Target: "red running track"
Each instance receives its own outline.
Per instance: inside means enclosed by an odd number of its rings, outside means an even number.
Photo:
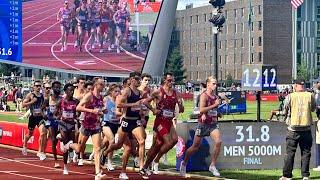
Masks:
[[[62,168],[53,168],[54,162],[51,157],[47,157],[47,159],[41,162],[35,154],[30,153],[26,156],[21,156],[21,151],[10,149],[4,147],[0,147],[0,179],[8,179],[12,180],[21,179],[35,179],[48,180],[75,179],[79,180],[90,179],[94,179],[94,166],[92,165],[86,164],[80,167],[73,164],[68,164],[69,175],[62,175]],[[159,175],[151,175],[149,179],[156,180],[162,180],[166,179],[170,180],[185,179],[180,177],[175,176]],[[107,176],[103,179],[118,179],[120,172],[119,168],[117,170],[110,172],[103,170],[103,171]],[[143,178],[136,172],[130,171],[128,170],[127,174],[130,179],[135,180],[139,180]],[[59,158],[60,166],[62,166],[62,159]]]
[[[55,18],[58,11],[63,5],[63,0],[35,0],[23,3],[23,16],[22,20],[23,38],[23,63],[42,66],[48,68],[58,68],[68,70],[82,71],[84,73],[92,72],[110,74],[127,74],[132,71],[141,70],[145,59],[139,56],[123,52],[118,55],[115,51],[99,53],[99,48],[94,49],[92,53],[88,51],[88,37],[85,38],[85,48],[83,45],[83,51],[79,53],[78,49],[73,47],[75,40],[75,35],[69,34],[68,43],[68,48],[65,52],[60,52],[61,46],[60,40],[61,36],[60,29],[60,25]]]

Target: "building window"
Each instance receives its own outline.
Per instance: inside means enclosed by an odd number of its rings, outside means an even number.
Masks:
[[[297,53],[297,64],[301,64],[301,60],[302,56],[301,53]]]
[[[259,4],[258,9],[258,14],[262,14],[261,4],[260,6]]]
[[[259,36],[258,41],[259,46],[262,46],[262,37],[260,37]]]
[[[237,32],[237,24],[234,24],[234,34],[238,33]]]
[[[204,21],[207,22],[207,16],[208,15],[204,14]]]
[[[301,38],[297,38],[297,49],[300,50],[301,48]]]
[[[244,41],[245,40],[241,39],[241,47],[244,47]]]
[[[319,35],[318,38],[320,35],[320,21],[318,21],[317,24],[317,35]]]
[[[192,16],[190,16],[190,23],[191,25],[193,21],[192,20]]]
[[[262,30],[262,21],[258,21],[258,30]]]
[[[219,59],[219,64],[222,64],[222,56],[220,54]],[[211,62],[211,64],[212,64],[212,63]]]
[[[259,52],[259,62],[262,62],[262,52]]]
[[[204,48],[206,52],[207,50],[207,42],[204,43],[205,47],[206,48]]]
[[[251,31],[254,31],[254,22],[251,22]]]
[[[251,38],[251,46],[254,46],[254,38]]]
[[[226,9],[225,14],[225,19],[229,18],[228,17],[228,11]]]
[[[200,58],[196,57],[196,65],[199,66],[199,59]]]
[[[222,41],[219,41],[219,49],[223,48],[222,47]]]
[[[299,6],[297,10],[297,18],[301,18],[301,6]]]
[[[228,64],[228,55],[225,55],[225,64]]]
[[[297,24],[297,33],[300,34],[301,34],[301,21],[298,21]]]
[[[244,23],[241,23],[241,32],[244,32]]]
[[[320,18],[320,6],[317,6],[317,18]]]
[[[254,63],[254,53],[251,53],[251,61],[250,59],[251,63]]]
[[[199,75],[199,71],[197,71],[197,82],[200,78]]]
[[[241,17],[245,16],[244,15],[244,8],[241,8]]]
[[[199,23],[199,15],[196,15],[196,23]]]
[[[225,44],[225,49],[227,49],[228,48],[227,43],[228,45],[228,41],[226,39]]]
[[[320,49],[320,38],[317,38],[317,49]]]
[[[197,42],[196,47],[198,53],[200,49],[199,47],[199,43],[198,44]]]
[[[319,67],[320,63],[320,54],[317,54],[317,64]]]
[[[237,15],[237,9],[234,9],[234,16],[236,19]]]
[[[235,49],[237,46],[236,40],[237,41],[235,38],[233,44]]]
[[[241,54],[240,57],[240,63],[242,66],[243,62],[243,54]]]

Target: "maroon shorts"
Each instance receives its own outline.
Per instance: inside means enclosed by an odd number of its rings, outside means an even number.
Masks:
[[[153,130],[157,133],[157,140],[163,141],[163,137],[168,134],[169,134],[172,126],[173,125],[172,120],[172,119],[165,118],[161,117],[156,117],[154,124]]]

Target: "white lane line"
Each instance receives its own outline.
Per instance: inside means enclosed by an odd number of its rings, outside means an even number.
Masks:
[[[26,44],[37,37],[45,32],[49,29],[58,24],[60,22],[57,22],[55,23],[44,30],[39,33],[33,37],[24,42],[23,44]]]
[[[4,172],[4,173],[16,176],[19,176],[29,178],[35,179],[46,180],[51,180],[51,179],[36,177],[37,176],[32,176],[20,174],[9,172]]]
[[[27,26],[22,28],[23,30],[28,28],[43,21],[50,18],[50,17],[55,16],[57,15],[55,14],[53,14],[45,18],[35,22]]]
[[[42,168],[50,170],[56,170],[56,168],[53,168],[39,165],[28,163],[15,160],[6,158],[4,157],[0,157],[2,159],[10,161],[10,162],[14,162],[30,166],[39,167],[37,168]],[[90,176],[94,176],[93,174],[89,174],[75,171],[70,171],[69,169],[69,172],[76,174],[86,175]],[[62,172],[63,170],[61,169],[60,171]]]
[[[39,2],[36,1],[26,1],[28,2],[23,2],[22,5],[23,11],[31,9],[34,9],[35,7],[39,7],[46,4],[50,2],[51,1],[47,1],[40,3],[42,4],[36,4],[37,3]],[[35,3],[35,4],[33,4],[32,3],[32,2]]]
[[[65,62],[58,57],[56,55],[54,50],[53,49],[56,44],[60,41],[61,41],[61,38],[57,40],[51,47],[51,53],[57,60],[66,65],[78,71],[84,72],[82,70],[71,65]]]
[[[18,171],[0,171],[0,173],[4,173],[11,172],[15,173],[16,172],[20,172]]]
[[[27,17],[22,19],[22,21],[24,21],[31,18],[45,13],[49,11],[50,11],[54,10],[50,8],[50,9],[47,10],[37,14],[31,15],[33,16],[29,16]],[[55,9],[54,9],[57,13],[59,11]]]
[[[133,70],[127,69],[117,65],[111,63],[103,60],[98,57],[97,57],[90,52],[87,47],[89,42],[89,38],[90,39],[89,37],[85,45],[85,49],[88,54],[94,58],[104,63],[112,66],[126,71],[133,72]]]
[[[120,46],[121,50],[125,52],[125,54],[126,54],[132,57],[136,58],[140,60],[143,60],[144,62],[145,59],[132,53],[131,53],[123,48],[123,47]]]
[[[45,3],[45,4],[49,3],[48,5],[46,6],[38,6],[30,8],[30,9],[34,9],[35,10],[27,11],[24,9],[23,8],[23,13],[22,13],[25,17],[25,14],[28,14],[32,12],[37,11],[41,9],[45,9],[51,6],[54,6],[51,4],[50,3],[50,2],[49,2]],[[59,4],[63,4],[61,3],[63,2],[59,3]],[[48,8],[51,9],[53,8]]]

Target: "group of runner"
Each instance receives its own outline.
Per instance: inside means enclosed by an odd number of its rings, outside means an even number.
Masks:
[[[122,43],[124,38],[127,36],[130,22],[130,12],[128,9],[128,3],[124,0],[121,1],[117,0],[74,0],[72,6],[68,0],[64,0],[64,6],[60,8],[57,14],[57,19],[60,23],[61,35],[61,51],[66,51],[67,47],[68,37],[70,32],[76,36],[76,40],[73,46],[79,48],[79,51],[82,51],[86,33],[89,37],[88,42],[89,47],[88,50],[92,51],[98,44],[100,48],[100,53],[104,52],[105,47],[110,51],[115,48],[117,53],[120,53]]]
[[[91,81],[87,82],[83,78],[79,78],[75,84],[68,84],[64,85],[62,94],[62,84],[56,81],[51,84],[44,84],[43,94],[40,91],[43,85],[40,81],[35,81],[33,91],[27,95],[23,102],[23,106],[29,108],[31,113],[28,124],[29,130],[24,139],[22,153],[27,155],[27,143],[37,125],[40,132],[38,157],[42,160],[46,159],[45,149],[47,144],[48,136],[51,140],[55,162],[54,167],[59,168],[60,166],[57,156],[57,144],[59,144],[61,152],[63,152],[63,174],[68,174],[67,164],[69,158],[73,157],[72,161],[77,162],[81,167],[83,164],[83,158],[86,142],[91,136],[93,147],[93,156],[95,167],[96,179],[100,179],[106,175],[102,173],[101,167],[106,168],[110,171],[114,170],[112,159],[112,152],[123,147],[124,151],[122,157],[122,168],[119,179],[128,179],[126,172],[127,163],[130,156],[136,156],[138,160],[139,171],[143,178],[148,178],[151,174],[149,167],[154,161],[153,171],[156,175],[158,172],[159,161],[162,156],[175,146],[178,139],[176,131],[173,125],[176,112],[183,112],[184,110],[180,93],[173,87],[174,79],[172,74],[168,73],[164,75],[163,84],[157,89],[150,89],[149,84],[151,79],[150,75],[137,72],[132,72],[129,78],[125,79],[123,86],[116,84],[112,84],[106,87],[104,79],[100,78],[95,78]],[[149,151],[145,153],[146,128],[149,117],[149,110],[156,116],[153,128],[154,132],[154,139],[153,144]],[[114,140],[117,133],[117,141]]]

